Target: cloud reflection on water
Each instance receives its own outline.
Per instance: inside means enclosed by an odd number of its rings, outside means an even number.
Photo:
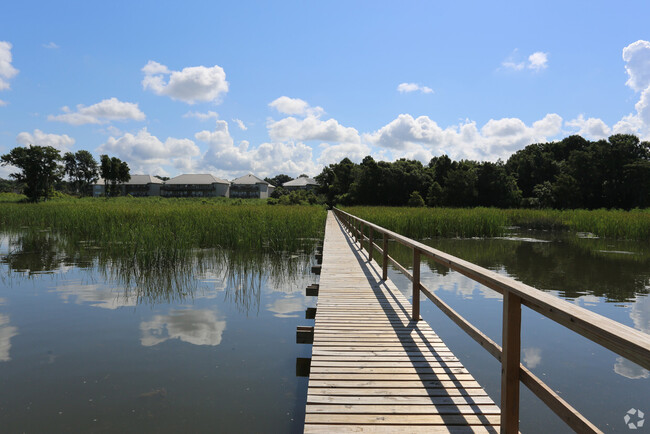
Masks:
[[[11,338],[17,335],[17,327],[10,326],[9,316],[4,314],[0,314],[0,362],[10,361]],[[0,304],[2,304],[2,300],[0,298]]]
[[[72,282],[57,286],[55,289],[61,299],[66,303],[74,299],[76,304],[89,303],[94,307],[99,307],[111,310],[127,306],[136,306],[138,301],[137,296],[124,294],[120,294],[116,288],[101,284],[83,284],[76,282]]]
[[[221,343],[223,333],[226,328],[226,319],[219,319],[215,310],[172,309],[168,315],[155,315],[152,320],[142,322],[140,326],[141,334],[141,345],[146,346],[154,346],[171,339],[176,339],[196,345],[204,345],[215,346]]]
[[[529,369],[533,369],[538,366],[541,362],[541,349],[532,347],[523,349],[523,362]]]
[[[306,307],[306,299],[303,297],[284,297],[276,300],[266,305],[266,309],[274,313],[275,317],[282,318],[299,317],[300,315],[293,313],[305,311]]]
[[[634,328],[650,335],[650,296],[639,296],[631,306],[630,317],[634,323]],[[650,371],[622,357],[617,357],[614,367],[614,371],[620,375],[630,379],[641,379],[650,378]]]

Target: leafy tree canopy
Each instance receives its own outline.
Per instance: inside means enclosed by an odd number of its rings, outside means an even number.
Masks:
[[[25,183],[24,194],[32,201],[37,201],[41,199],[48,199],[52,193],[54,183],[60,181],[63,175],[63,168],[60,164],[61,158],[60,152],[56,149],[50,146],[43,147],[30,145],[29,147],[18,147],[14,148],[7,154],[0,156],[1,165],[5,166],[10,165],[19,169],[20,171],[10,174],[10,177],[21,183]]]

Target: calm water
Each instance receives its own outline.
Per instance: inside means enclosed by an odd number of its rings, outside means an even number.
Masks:
[[[0,432],[297,432],[303,429],[307,379],[296,376],[296,357],[310,357],[311,346],[295,344],[296,326],[314,322],[304,319],[305,309],[316,301],[303,296],[305,287],[316,280],[310,275],[311,255],[303,254],[265,256],[237,255],[213,251],[196,252],[195,259],[177,270],[160,270],[138,274],[121,268],[123,264],[103,257],[98,251],[74,249],[47,233],[39,235],[3,237],[0,243]]]
[[[315,305],[315,299],[304,297],[304,288],[318,279],[308,273],[313,261],[311,252],[279,255],[252,255],[202,250],[176,269],[134,270],[127,258],[109,257],[100,249],[71,244],[46,232],[0,236],[0,432],[301,432],[308,379],[296,376],[296,358],[310,357],[311,346],[295,344],[295,327],[314,323],[304,319],[305,308]],[[640,330],[650,333],[650,249],[647,244],[597,239],[582,235],[514,230],[509,237],[498,239],[427,239],[430,245],[527,283]],[[623,421],[626,410],[637,407],[650,415],[650,373],[529,310],[523,308],[522,359],[529,368],[604,431],[629,432]],[[423,267],[423,282],[485,333],[500,343],[502,301],[498,294],[464,277],[431,264]],[[499,363],[425,299],[421,313],[498,403],[499,399]],[[522,432],[563,432],[567,428],[522,386]],[[407,295],[410,282],[391,269],[391,277]],[[410,254],[391,244],[390,251],[408,266]]]
[[[519,231],[514,228],[509,236],[496,239],[431,239],[424,243],[551,293],[570,302],[650,334],[650,246],[646,243],[598,239],[588,234],[555,233],[539,231]],[[649,372],[527,308],[522,307],[522,361],[528,368],[601,429],[607,432],[630,432],[622,419],[630,408],[640,409],[650,416],[650,376]],[[434,263],[423,266],[423,282],[454,309],[497,342],[501,342],[502,297],[497,293],[455,272],[450,272]],[[427,298],[422,304],[422,315],[483,386],[496,402],[500,403],[500,364],[436,308]],[[521,431],[542,433],[571,431],[522,384],[521,409]],[[410,296],[409,280],[393,271],[390,277]],[[391,245],[391,252],[395,252],[403,264],[408,264],[410,252]],[[650,430],[647,423],[643,429]]]

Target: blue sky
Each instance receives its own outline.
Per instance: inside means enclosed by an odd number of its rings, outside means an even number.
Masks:
[[[64,151],[84,149],[125,159],[133,172],[173,176],[187,172],[210,173],[229,179],[250,172],[260,175],[319,173],[322,167],[346,156],[358,162],[367,154],[379,159],[416,158],[426,163],[431,157],[445,153],[456,159],[497,160],[533,142],[559,139],[575,132],[594,140],[619,132],[650,138],[650,36],[647,25],[650,3],[638,0],[625,2],[308,2],[187,2],[182,4],[159,2],[10,2],[2,6],[0,22],[0,154],[20,144],[52,145]],[[12,168],[0,168],[0,176],[6,177]]]

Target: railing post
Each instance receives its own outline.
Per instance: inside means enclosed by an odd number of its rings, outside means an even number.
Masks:
[[[521,298],[513,294],[509,291],[504,291],[503,303],[502,364],[501,399],[501,416],[500,421],[501,429],[501,433],[518,433],[519,415],[520,347],[521,313]]]
[[[373,240],[373,231],[372,227],[369,227],[369,245],[368,250],[369,262],[372,262],[373,246],[374,241]]]
[[[385,232],[383,235],[383,244],[382,265],[382,280],[386,281],[388,276],[387,277],[388,259],[388,236]]]
[[[412,320],[416,322],[419,321],[420,315],[420,252],[417,248],[413,248],[413,278],[412,301]]]
[[[363,223],[359,222],[359,250],[363,252]]]

